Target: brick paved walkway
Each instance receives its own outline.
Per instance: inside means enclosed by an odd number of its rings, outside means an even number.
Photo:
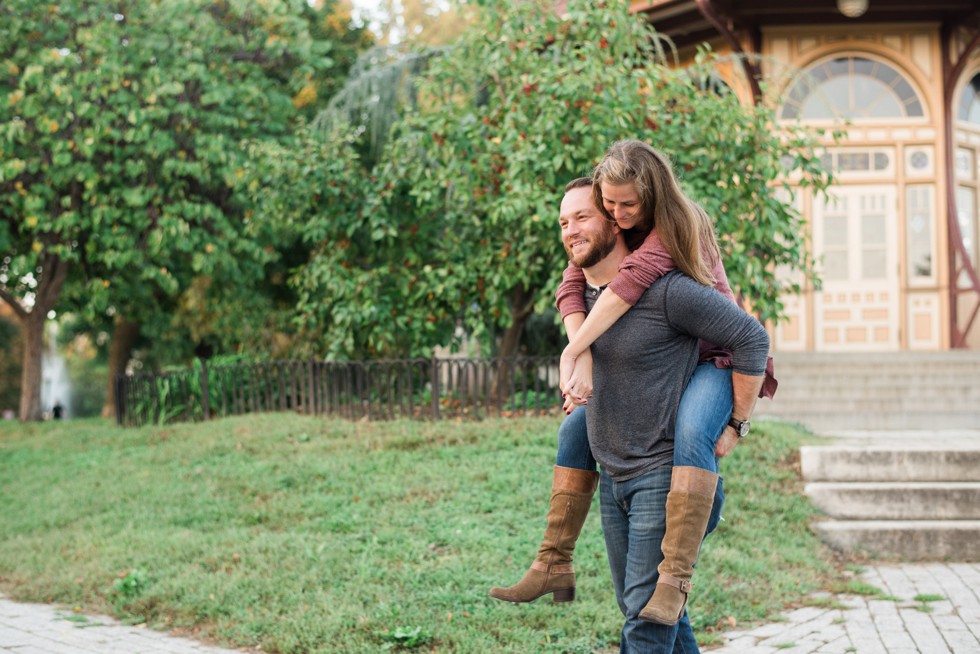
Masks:
[[[834,598],[842,608],[804,608],[786,614],[783,620],[746,631],[726,632],[726,644],[709,652],[714,654],[980,654],[980,564],[973,563],[881,565],[868,567],[862,579],[881,589],[886,597],[839,596]],[[0,596],[0,654],[242,654],[234,650],[215,648],[140,627],[127,627],[107,617],[78,616],[69,610],[49,606],[16,603]]]
[[[243,654],[239,651],[209,647],[191,640],[176,637],[142,627],[126,626],[109,617],[79,615],[68,609],[48,605],[16,603],[0,595],[0,654],[33,654]]]
[[[846,608],[804,608],[785,614],[785,622],[777,622],[747,631],[725,633],[727,643],[710,654],[926,654],[980,654],[980,563],[874,565],[866,569],[862,579],[882,590],[886,597],[839,596],[835,599]]]

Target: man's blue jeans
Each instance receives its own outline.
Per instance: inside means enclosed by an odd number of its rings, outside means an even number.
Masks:
[[[663,558],[661,546],[666,527],[666,502],[671,480],[672,466],[662,466],[627,481],[615,482],[603,470],[600,480],[601,519],[616,599],[625,618],[620,644],[620,654],[670,654],[674,651],[685,654],[699,653],[687,615],[674,626],[665,626],[641,620],[638,616],[652,595],[658,578],[658,567]]]

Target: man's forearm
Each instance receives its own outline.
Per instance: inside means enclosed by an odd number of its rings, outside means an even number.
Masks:
[[[753,411],[760,391],[765,378],[764,376],[751,376],[732,371],[733,403],[732,417],[738,420],[749,420]]]

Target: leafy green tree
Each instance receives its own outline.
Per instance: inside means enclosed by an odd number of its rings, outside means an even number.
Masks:
[[[439,240],[442,223],[421,220],[405,185],[390,175],[378,177],[393,167],[390,161],[378,166],[373,175],[364,169],[354,144],[340,130],[324,136],[303,128],[298,135],[298,147],[286,148],[271,142],[255,143],[250,150],[250,161],[241,180],[241,195],[250,197],[255,205],[256,231],[278,229],[281,243],[293,238],[309,250],[309,259],[295,269],[290,282],[296,293],[296,333],[293,355],[322,355],[331,358],[363,358],[394,357],[425,353],[434,345],[450,341],[461,304],[460,295],[449,297],[444,291],[454,287],[442,278],[448,271]]]
[[[267,143],[254,148],[241,193],[255,202],[257,216],[277,216],[311,252],[292,277],[302,338],[311,353],[340,357],[421,355],[453,339],[458,323],[506,356],[517,350],[525,320],[549,305],[565,258],[557,236],[555,215],[564,182],[589,172],[611,142],[624,137],[644,137],[673,155],[688,190],[716,216],[734,285],[764,319],[779,317],[779,284],[772,275],[777,264],[812,272],[802,240],[801,217],[776,192],[790,174],[819,188],[828,181],[811,151],[811,134],[790,129],[776,133],[771,109],[742,106],[733,94],[716,92],[717,84],[704,84],[718,62],[707,53],[693,70],[669,67],[669,45],[626,9],[573,2],[561,17],[545,3],[484,4],[484,15],[453,46],[390,58],[373,53],[377,66],[360,70],[336,97],[338,101],[298,137],[303,144],[291,150]],[[392,123],[371,118],[399,102],[400,118]]]
[[[719,93],[702,81],[717,62],[705,53],[694,71],[670,66],[668,45],[642,19],[629,14],[626,5],[571,1],[560,17],[548,2],[481,3],[481,17],[444,56],[435,56],[417,84],[420,99],[414,111],[395,128],[386,166],[377,175],[384,184],[397,180],[411,191],[419,221],[442,226],[444,248],[432,255],[443,268],[438,278],[442,295],[477,304],[480,310],[461,313],[472,332],[488,335],[502,329],[498,352],[506,356],[517,351],[524,322],[534,312],[550,304],[566,258],[557,235],[556,212],[564,183],[589,172],[611,142],[623,138],[643,138],[672,155],[688,191],[716,217],[732,285],[764,319],[778,319],[781,309],[778,295],[789,288],[772,274],[777,264],[813,274],[803,239],[802,217],[777,191],[794,174],[802,184],[823,188],[829,181],[812,151],[812,134],[794,128],[776,129],[772,108],[741,105],[732,93]]]
[[[71,296],[91,312],[112,312],[117,323],[151,326],[158,335],[171,327],[170,312],[193,285],[222,289],[242,287],[263,276],[263,263],[273,257],[257,242],[244,237],[249,221],[231,190],[246,154],[239,144],[245,138],[287,138],[314,81],[332,66],[330,42],[311,37],[308,5],[302,0],[153,0],[104,4],[78,0],[56,3],[10,0],[0,6],[0,190],[0,252],[3,256],[0,297],[14,309],[25,338],[20,419],[39,419],[41,341],[45,318],[58,307],[67,282]]]

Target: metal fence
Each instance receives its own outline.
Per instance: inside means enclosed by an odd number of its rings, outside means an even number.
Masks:
[[[537,415],[560,411],[561,402],[558,387],[558,356],[479,359],[450,358],[336,362],[306,361],[283,361],[210,365],[202,360],[198,366],[180,371],[116,376],[115,383],[116,419],[123,426],[207,420],[216,417],[262,412],[284,411],[355,419],[384,420],[400,418],[437,419],[448,417],[480,418],[496,415]]]

